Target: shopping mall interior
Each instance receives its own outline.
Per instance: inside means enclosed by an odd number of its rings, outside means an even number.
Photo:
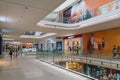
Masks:
[[[120,80],[120,21],[120,0],[0,0],[0,80]]]

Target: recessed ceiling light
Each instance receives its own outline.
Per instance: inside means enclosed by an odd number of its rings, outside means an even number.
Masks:
[[[0,16],[0,20],[1,22],[5,22],[6,21],[6,17],[4,16]]]

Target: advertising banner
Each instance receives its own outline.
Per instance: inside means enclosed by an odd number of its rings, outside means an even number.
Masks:
[[[85,0],[85,2],[89,10],[93,10],[106,4],[113,1],[114,0]]]
[[[63,23],[70,23],[71,10],[71,7],[69,8],[64,11],[63,12]]]
[[[75,5],[72,7],[71,12],[71,23],[75,23],[81,21],[91,18],[91,15],[86,4],[84,0],[79,1],[76,5]]]
[[[107,13],[109,12],[120,8],[120,0],[80,0],[78,3],[67,9],[62,13],[64,13],[63,16],[64,17],[63,20],[64,18],[63,22],[66,23],[75,23],[86,20],[87,19],[97,16],[102,14]]]

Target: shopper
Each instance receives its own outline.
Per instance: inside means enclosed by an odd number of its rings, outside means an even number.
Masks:
[[[75,47],[77,48],[76,55],[79,55],[80,47],[78,46]]]
[[[117,50],[116,45],[114,45],[112,50],[113,56],[114,57],[118,56],[117,55]]]
[[[105,41],[104,37],[102,37],[101,48],[101,53],[105,52],[104,51],[105,45]]]
[[[68,49],[70,53],[71,56],[72,50],[72,49],[69,45]]]
[[[11,60],[12,58],[13,52],[13,48],[12,45],[9,49],[9,53]]]
[[[108,80],[108,78],[106,74],[105,73],[102,80]]]
[[[15,48],[15,56],[17,59],[18,53],[18,48]]]
[[[102,47],[104,50],[105,45],[105,41],[103,36],[102,38]]]
[[[118,46],[117,49],[117,56],[120,57],[120,46]]]
[[[108,80],[112,80],[112,76],[113,76],[111,71],[108,75]]]

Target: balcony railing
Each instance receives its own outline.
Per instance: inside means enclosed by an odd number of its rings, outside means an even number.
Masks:
[[[120,0],[113,0],[113,1],[102,6],[96,9],[89,11],[91,15],[92,16],[86,19],[82,19],[78,21],[79,20],[72,22],[71,21],[71,16],[69,17],[64,17],[63,14],[61,16],[61,12],[54,12],[50,13],[47,17],[44,18],[44,20],[54,22],[62,23],[71,24],[76,23],[87,20],[87,19],[91,19],[91,18],[99,16],[99,15],[108,14],[115,11],[116,10],[120,9]]]
[[[64,65],[58,64],[60,62],[66,62],[71,61],[75,62],[74,61],[86,64],[100,66],[111,69],[114,69],[119,71],[120,69],[120,55],[118,54],[117,53],[115,57],[113,53],[111,52],[113,51],[101,51],[103,52],[99,51],[95,51],[91,52],[87,51],[75,51],[71,52],[67,51],[55,51],[51,52],[47,51],[38,51],[37,54],[37,59],[38,59],[48,62],[52,64],[56,64],[60,66],[62,66],[66,68]]]

